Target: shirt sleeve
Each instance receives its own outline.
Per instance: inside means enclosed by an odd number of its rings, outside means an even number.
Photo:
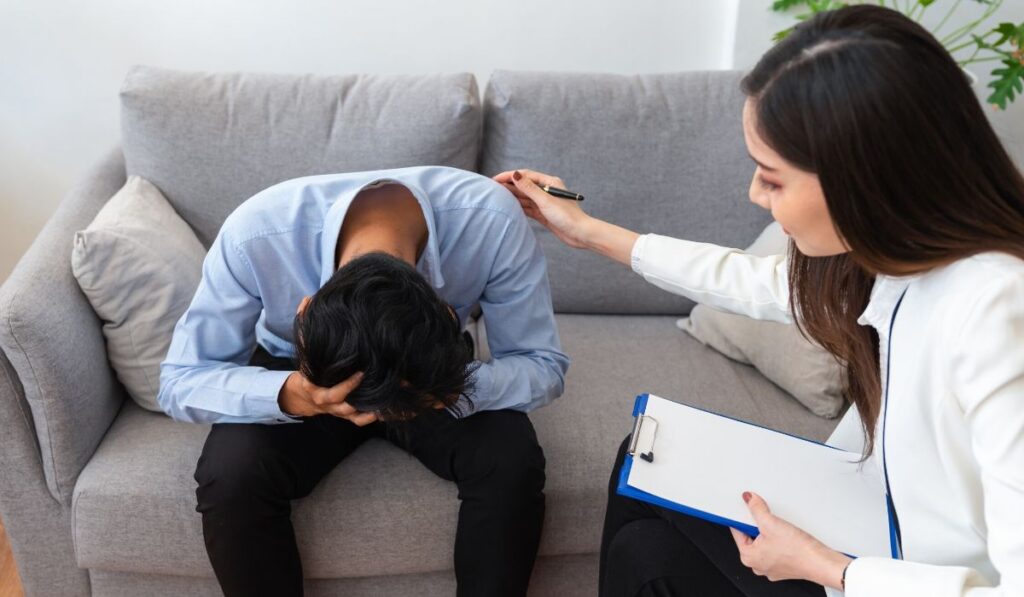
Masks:
[[[475,386],[472,411],[511,409],[527,412],[549,403],[562,394],[569,359],[561,350],[554,316],[545,260],[541,249],[524,215],[519,213],[510,217],[501,237],[496,255],[480,303],[486,325],[488,346],[492,357],[491,361],[480,363],[473,376]]]
[[[735,249],[712,244],[684,240],[652,234],[641,235],[634,245],[631,256],[631,268],[647,281],[663,289],[717,309],[745,315],[753,318],[788,323],[794,321],[789,306],[788,266],[785,254],[760,257]]]
[[[241,252],[226,236],[227,222],[205,258],[200,283],[189,307],[176,323],[167,356],[161,364],[160,385],[158,401],[162,409],[175,420],[202,423],[280,423],[301,421],[282,412],[278,404],[278,394],[290,372],[269,370],[247,365],[255,347],[255,326],[263,308],[251,267]]]
[[[856,559],[847,571],[847,597],[875,596],[882,597],[914,594],[941,597],[1006,597],[1024,595],[1024,434],[1024,331],[1024,279],[1007,276],[974,293],[976,298],[965,319],[959,334],[951,337],[949,381],[969,428],[972,454],[979,467],[989,559],[1000,574],[997,587],[969,567],[927,565],[905,561],[868,558]]]

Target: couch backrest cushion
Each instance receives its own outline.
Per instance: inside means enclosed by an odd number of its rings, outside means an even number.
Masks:
[[[754,168],[744,145],[741,120],[743,96],[739,88],[740,72],[726,71],[630,76],[603,74],[532,73],[499,71],[491,76],[484,98],[485,123],[481,172],[490,175],[513,168],[530,168],[560,176],[573,191],[586,195],[582,206],[588,213],[640,232],[651,232],[734,247],[747,247],[770,221],[770,214],[748,202],[747,191]],[[629,269],[587,252],[570,249],[538,226],[538,231],[549,265],[549,274],[556,312],[687,314],[694,303],[644,283]]]
[[[349,75],[345,76],[283,75],[239,73],[190,73],[142,66],[131,68],[120,91],[123,145],[128,175],[139,175],[157,185],[177,212],[190,224],[205,247],[209,246],[227,215],[249,196],[280,181],[306,175],[421,165],[445,165],[474,170],[477,162],[482,118],[476,81],[471,74],[408,76]]]

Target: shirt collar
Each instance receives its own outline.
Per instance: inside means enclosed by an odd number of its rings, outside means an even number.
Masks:
[[[884,328],[888,329],[890,319],[898,301],[903,292],[919,275],[903,276],[891,276],[883,274],[877,274],[867,306],[857,321],[860,325],[871,325],[880,331]]]
[[[342,224],[348,209],[358,193],[371,184],[384,181],[397,183],[403,185],[413,194],[423,211],[428,231],[427,243],[416,265],[416,269],[426,278],[435,289],[441,289],[445,283],[441,273],[439,252],[433,210],[427,194],[413,184],[393,178],[378,178],[368,180],[364,183],[342,193],[328,209],[325,215],[321,249],[322,259],[322,266],[320,282],[320,288],[335,274],[335,251]]]

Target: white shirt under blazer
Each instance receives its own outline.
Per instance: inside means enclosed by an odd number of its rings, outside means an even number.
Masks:
[[[846,573],[846,595],[853,597],[961,596],[980,597],[1024,596],[1024,260],[1005,253],[989,252],[966,258],[924,274],[899,277],[878,275],[859,324],[873,326],[879,333],[883,385],[890,320],[899,297],[906,291],[893,326],[885,449],[891,491],[902,534],[903,560],[869,557],[855,559]],[[632,250],[632,269],[657,287],[721,309],[760,319],[791,322],[786,256],[757,257],[736,249],[649,234],[641,236]],[[856,410],[852,407],[828,443],[847,449],[863,449]],[[882,422],[879,418],[871,467],[881,476]]]

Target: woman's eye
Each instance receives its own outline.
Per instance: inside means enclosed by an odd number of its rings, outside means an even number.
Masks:
[[[762,188],[766,190],[771,191],[778,190],[779,186],[773,183],[767,181],[760,176],[758,176],[758,180],[759,184]]]

